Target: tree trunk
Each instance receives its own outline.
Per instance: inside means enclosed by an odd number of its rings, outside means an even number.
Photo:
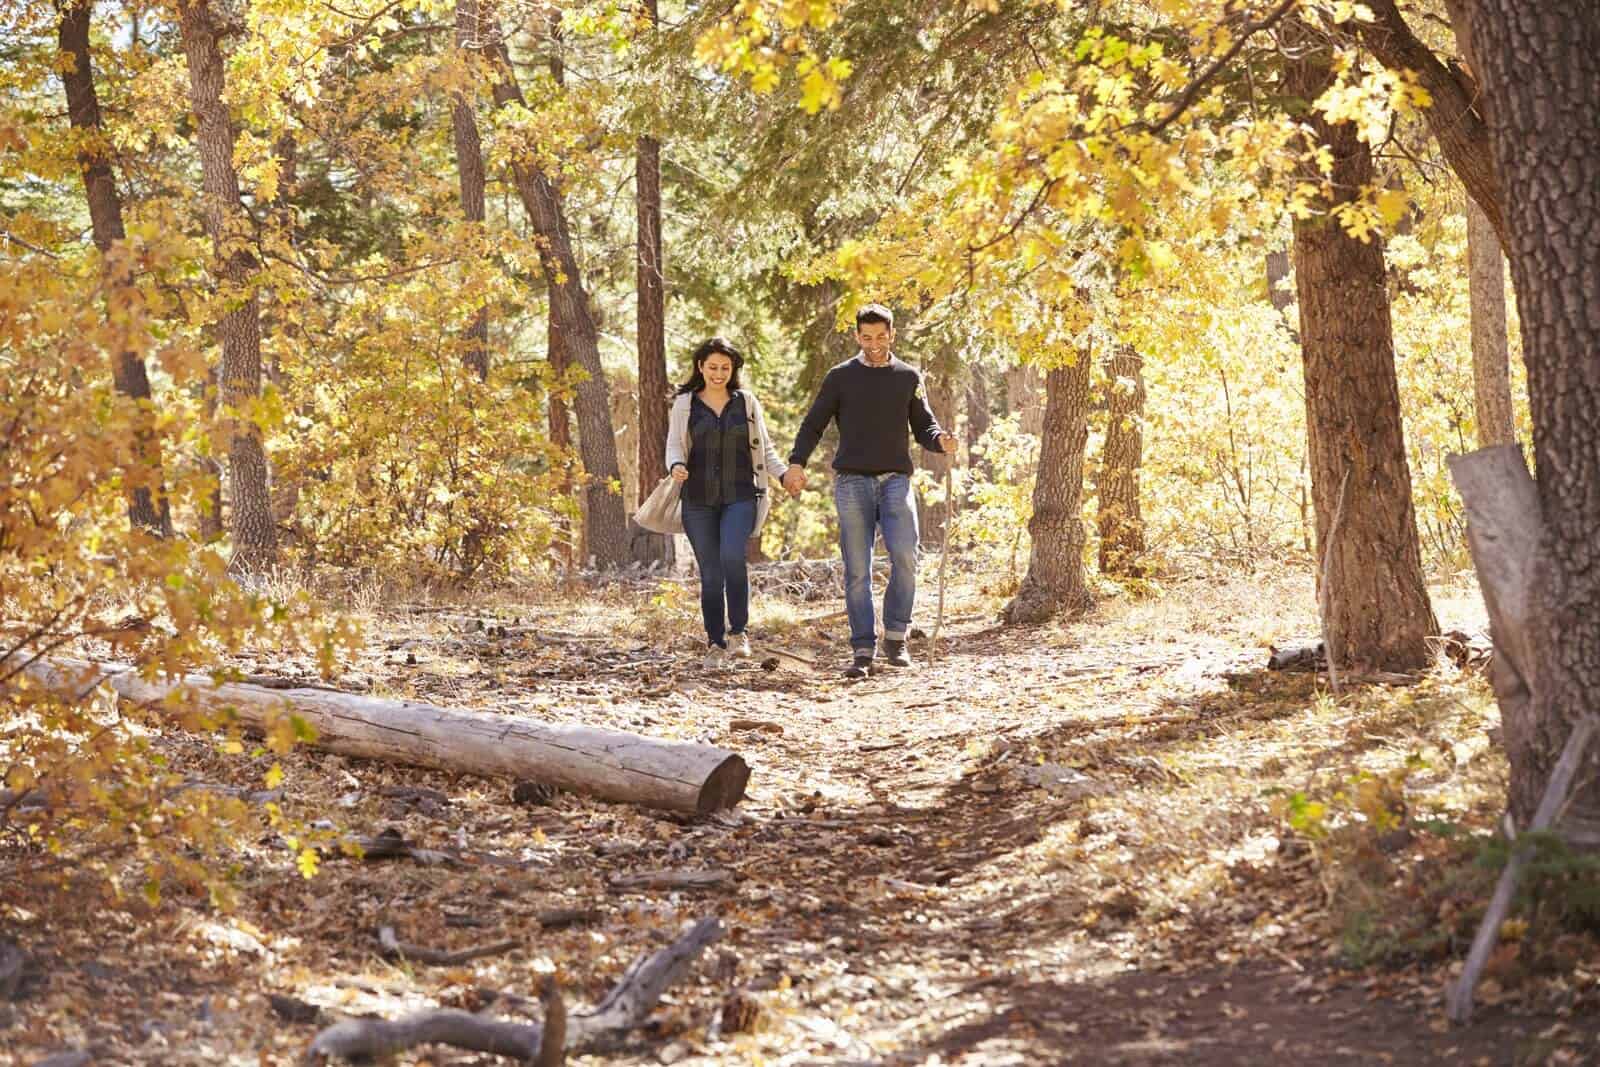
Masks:
[[[1082,519],[1082,494],[1090,389],[1090,360],[1080,352],[1072,365],[1050,370],[1045,382],[1046,396],[1039,465],[1033,497],[1033,515],[1029,523],[1031,550],[1028,570],[1017,594],[1006,609],[1006,620],[1014,624],[1039,623],[1059,614],[1074,616],[1086,611],[1091,602],[1083,566],[1085,531]]]
[[[252,284],[257,263],[249,249],[252,237],[248,220],[241,208],[240,188],[233,161],[234,131],[224,98],[224,63],[219,44],[220,31],[206,2],[180,5],[180,32],[189,70],[189,98],[195,116],[202,173],[204,218],[215,249],[218,280],[233,307],[215,325],[222,344],[221,399],[227,409],[230,503],[235,567],[249,571],[271,567],[277,555],[276,531],[271,518],[268,463],[258,426],[242,413],[261,392],[261,360],[259,296]]]
[[[559,331],[562,351],[588,375],[576,388],[579,446],[587,478],[584,490],[586,519],[585,544],[597,567],[605,570],[625,565],[629,559],[629,539],[623,497],[612,488],[620,477],[614,428],[609,403],[609,389],[598,351],[598,333],[574,251],[561,194],[550,178],[527,157],[512,161],[514,184],[530,221],[541,240],[540,256],[548,287],[552,328]],[[503,41],[494,33],[485,42],[495,67],[494,96],[497,105],[525,102]]]
[[[956,395],[954,383],[959,375],[959,360],[952,352],[942,352],[925,367],[925,384],[930,405],[942,428],[953,435],[956,428]],[[942,542],[945,524],[949,514],[949,500],[931,504],[920,494],[917,501],[921,542],[924,547],[937,548]],[[936,483],[942,487],[944,473],[955,461],[956,457],[919,450],[918,466],[932,474]]]
[[[486,218],[485,205],[486,176],[479,132],[471,98],[466,92],[457,91],[453,97],[452,122],[459,181],[460,199],[464,215],[469,222],[483,224]],[[480,18],[477,0],[457,0],[455,15],[455,43],[466,59],[474,59],[483,53],[485,21]],[[467,340],[462,362],[484,382],[489,373],[488,328],[487,307],[479,307],[466,331]]]
[[[110,161],[104,153],[104,135],[94,79],[89,41],[91,9],[90,0],[67,0],[59,10],[59,46],[70,62],[61,71],[71,126],[80,135],[78,161],[90,212],[93,240],[104,258],[107,285],[113,292],[131,283],[126,269],[111,262],[113,247],[125,238],[121,204]],[[111,360],[115,390],[141,404],[134,437],[135,455],[129,473],[129,522],[159,537],[171,536],[170,504],[165,494],[160,444],[151,421],[152,393],[144,361],[136,351],[122,350]]]
[[[1575,721],[1600,707],[1600,503],[1600,308],[1594,297],[1600,290],[1600,126],[1594,121],[1593,102],[1600,97],[1600,23],[1591,6],[1556,0],[1475,0],[1467,6],[1472,41],[1496,43],[1479,55],[1493,158],[1505,188],[1507,251],[1518,301],[1531,403],[1538,498],[1545,529],[1543,560],[1537,578],[1539,611],[1533,623],[1536,672],[1533,736],[1522,758],[1512,757],[1510,790],[1513,814],[1525,827]],[[1590,846],[1600,825],[1600,755],[1590,751],[1582,763],[1566,823],[1587,825]]]
[[[1469,305],[1475,408],[1479,447],[1515,443],[1513,406],[1509,369],[1509,354],[1504,277],[1505,268],[1500,239],[1493,223],[1470,196],[1466,205],[1468,248]],[[1457,39],[1458,49],[1470,69],[1477,72],[1479,65],[1462,0],[1448,0],[1447,7]]]
[[[1353,239],[1330,213],[1294,220],[1294,250],[1318,550],[1328,560],[1318,573],[1328,583],[1326,628],[1330,654],[1340,668],[1402,671],[1425,666],[1432,658],[1425,639],[1437,629],[1424,583],[1399,406],[1382,241]],[[1369,147],[1359,140],[1353,124],[1332,125],[1318,112],[1309,112],[1305,119],[1333,159],[1331,208],[1372,184],[1373,168]],[[1314,100],[1332,79],[1326,51],[1312,53],[1291,67],[1289,91],[1303,100]],[[1330,531],[1344,494],[1338,537],[1330,543]]]
[[[573,447],[572,422],[568,403],[553,389],[548,399],[547,414],[551,444],[558,450],[564,473],[561,483],[562,496],[572,496],[574,485],[571,468]],[[563,380],[570,365],[556,321],[552,317],[547,320],[547,352],[551,371],[556,382]],[[562,554],[566,565],[570,567],[574,561],[576,545],[575,532],[569,519],[561,517],[556,525],[562,536]]]
[[[668,385],[665,346],[665,301],[662,239],[661,144],[649,135],[638,138],[636,171],[637,245],[637,324],[639,419],[638,470],[639,499],[643,501],[665,475],[664,452],[668,427]],[[653,27],[658,17],[656,0],[645,0],[645,8]]]
[[[79,660],[39,660],[24,671],[30,678],[52,692],[78,695],[87,691],[92,680],[107,684],[121,699],[156,708],[199,708],[212,713],[230,712],[245,726],[264,731],[285,710],[299,716],[317,731],[311,747],[339,754],[486,776],[497,775],[537,782],[611,801],[698,814],[733,806],[742,799],[750,772],[745,760],[730,751],[698,743],[658,739],[607,729],[543,723],[534,719],[317,689],[275,689],[240,683],[217,684],[207,675],[189,675],[174,681],[147,682],[131,669]]]
[[[1113,353],[1107,378],[1108,425],[1096,486],[1100,569],[1103,574],[1136,577],[1145,572],[1140,562],[1146,548],[1140,500],[1140,469],[1142,462],[1142,426],[1146,392],[1142,372],[1142,356],[1130,345],[1123,343]]]

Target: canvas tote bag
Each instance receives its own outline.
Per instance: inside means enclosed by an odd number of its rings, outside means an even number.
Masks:
[[[643,528],[659,534],[675,534],[684,532],[681,507],[681,486],[670,474],[663,478],[635,512],[634,521]]]

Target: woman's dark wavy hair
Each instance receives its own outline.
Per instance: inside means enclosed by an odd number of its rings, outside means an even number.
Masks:
[[[693,370],[689,379],[678,387],[675,396],[695,393],[705,388],[706,384],[702,368],[705,360],[714,353],[728,357],[733,362],[733,370],[728,383],[729,392],[736,392],[741,388],[740,379],[740,372],[744,362],[744,356],[732,343],[721,337],[714,337],[707,340],[695,349],[692,355]]]

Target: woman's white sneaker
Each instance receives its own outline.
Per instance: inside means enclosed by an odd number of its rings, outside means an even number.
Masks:
[[[735,658],[743,659],[752,657],[753,653],[750,641],[746,633],[730,635],[729,653]]]
[[[702,669],[711,670],[722,670],[728,665],[728,651],[720,646],[712,645],[705,654],[701,662]]]

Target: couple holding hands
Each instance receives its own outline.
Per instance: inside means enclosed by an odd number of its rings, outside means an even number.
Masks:
[[[845,676],[859,679],[872,671],[878,646],[872,590],[873,545],[880,530],[892,564],[883,604],[882,663],[896,668],[912,665],[907,645],[915,595],[918,533],[908,432],[929,451],[953,453],[956,439],[940,427],[927,401],[921,372],[893,356],[893,312],[873,303],[856,314],[857,356],[830,369],[800,428],[786,466],[771,440],[758,399],[740,384],[742,353],[722,338],[707,340],[693,354],[693,374],[678,390],[669,419],[665,461],[680,498],[682,527],[693,547],[700,573],[702,613],[708,640],[707,666],[718,666],[727,656],[748,657],[749,585],[745,553],[747,540],[759,531],[770,506],[769,478],[778,478],[791,497],[797,497],[806,484],[804,468],[830,422],[837,421],[839,430],[834,493],[853,656]],[[638,516],[645,526],[651,503]]]

